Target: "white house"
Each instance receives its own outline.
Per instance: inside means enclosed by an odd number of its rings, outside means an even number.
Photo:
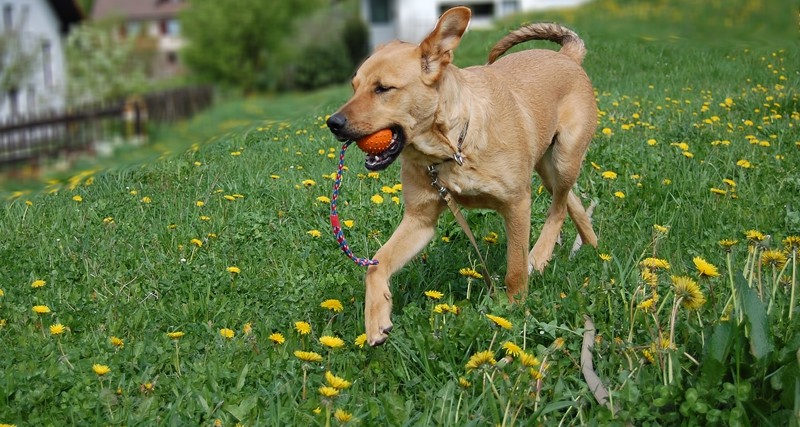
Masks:
[[[433,29],[438,18],[443,12],[452,7],[461,5],[471,7],[473,14],[471,24],[473,28],[487,27],[491,25],[492,20],[514,13],[552,8],[576,6],[587,0],[361,0],[361,8],[362,18],[367,24],[369,28],[371,48],[395,39],[418,43]]]
[[[70,26],[82,19],[83,13],[73,0],[0,0],[0,37],[7,48],[0,50],[0,110],[0,123],[22,116],[46,111],[63,109],[65,102],[66,80],[66,67],[63,43]],[[24,73],[17,77],[11,78],[15,64],[23,63],[17,60],[22,56],[28,58]]]

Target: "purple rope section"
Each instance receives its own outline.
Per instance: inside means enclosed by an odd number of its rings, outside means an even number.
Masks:
[[[347,243],[342,230],[337,209],[337,201],[343,173],[345,152],[352,141],[346,141],[343,145],[340,152],[339,161],[336,177],[334,181],[331,201],[330,206],[331,207],[330,220],[334,235],[342,251],[354,262],[358,265],[364,267],[371,265],[377,265],[379,261],[366,258],[359,258],[355,256]]]

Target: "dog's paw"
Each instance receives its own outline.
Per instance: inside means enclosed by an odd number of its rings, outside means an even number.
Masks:
[[[391,294],[387,289],[383,292],[381,292],[376,295],[368,293],[365,314],[365,322],[367,339],[367,343],[371,346],[375,346],[383,344],[386,340],[393,327],[391,320]]]
[[[540,273],[544,273],[543,272],[549,261],[547,257],[537,257],[532,251],[529,256],[529,274],[535,270]]]

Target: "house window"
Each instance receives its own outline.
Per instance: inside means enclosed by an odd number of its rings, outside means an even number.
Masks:
[[[169,65],[173,65],[177,64],[178,60],[177,52],[173,51],[168,51],[166,54],[166,58],[167,62]]]
[[[173,36],[180,36],[181,31],[180,22],[178,19],[171,19],[168,24],[168,34],[172,35]]]
[[[52,49],[50,41],[46,40],[42,42],[42,62],[43,70],[44,86],[48,88],[53,86],[52,59]]]
[[[477,18],[494,18],[494,11],[495,7],[494,3],[490,3],[473,3],[467,4],[471,10],[474,17]],[[445,4],[441,4],[439,10],[440,15],[449,9],[456,6],[461,5],[456,3],[449,3]]]
[[[7,4],[3,6],[3,27],[6,32],[10,32],[13,28],[13,24],[12,5]]]
[[[30,85],[29,84],[27,91],[27,111],[30,113],[34,112],[36,108],[36,91],[34,86]]]
[[[19,101],[18,97],[19,93],[17,88],[11,88],[8,93],[9,105],[9,109],[11,117],[15,117],[15,116],[19,115]]]
[[[127,22],[125,30],[125,34],[126,36],[135,37],[139,36],[141,32],[142,26],[140,22]]]
[[[370,0],[369,4],[370,18],[370,23],[377,24],[387,24],[391,22],[392,18],[392,0]]]
[[[503,0],[501,4],[500,16],[505,16],[519,11],[519,0]]]

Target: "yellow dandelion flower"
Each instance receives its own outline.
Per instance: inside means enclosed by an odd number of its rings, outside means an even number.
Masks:
[[[384,202],[384,198],[380,195],[378,194],[374,194],[370,199],[372,203],[377,204],[381,204]]]
[[[626,197],[625,193],[621,191],[617,191],[613,193],[615,197],[622,199]]]
[[[736,183],[734,180],[725,178],[727,179],[725,179],[722,180],[724,184],[725,184],[730,187],[736,187]]]
[[[103,376],[109,373],[110,372],[110,368],[106,365],[98,364],[93,364],[92,368],[93,372],[99,376]]]
[[[295,357],[303,361],[308,362],[319,362],[323,360],[323,357],[319,354],[315,352],[311,351],[302,351],[298,350],[294,352]]]
[[[700,257],[694,257],[693,261],[701,277],[715,277],[719,276],[719,273],[717,267]]]
[[[103,224],[107,225],[115,223],[114,222],[114,218],[110,216],[108,217],[106,217],[102,220]]]
[[[280,333],[277,332],[270,334],[268,338],[274,343],[274,344],[279,345],[283,344],[285,341],[285,337]]]
[[[506,354],[512,356],[516,357],[520,355],[523,351],[521,347],[512,342],[508,341],[503,344],[502,348],[506,351]]]
[[[325,196],[319,196],[315,199],[319,202],[329,204],[331,203],[331,199]]]
[[[346,226],[346,227],[351,228],[354,226],[354,220],[345,220],[341,222]]]
[[[482,238],[485,243],[492,244],[496,244],[498,239],[498,234],[494,232],[491,232]]]
[[[459,274],[463,275],[461,276],[469,277],[477,279],[482,279],[483,275],[479,273],[475,270],[471,268],[463,268],[459,270]]]
[[[653,227],[654,230],[658,233],[663,234],[667,234],[669,230],[669,228],[658,224],[654,224]]]
[[[325,308],[335,312],[342,312],[343,310],[343,306],[341,302],[337,299],[329,299],[324,301],[319,305],[323,308]]]
[[[472,355],[467,363],[464,367],[469,371],[479,368],[484,365],[495,365],[496,361],[494,358],[494,353],[490,350],[486,350],[484,351],[478,352]]]
[[[238,274],[241,273],[241,269],[239,267],[235,266],[228,266],[226,270],[230,273],[234,274]]]
[[[4,292],[1,288],[0,291],[0,297],[4,296]]]
[[[141,199],[142,204],[143,203],[148,204],[152,202],[152,199],[150,197],[146,196]]]
[[[311,326],[309,323],[302,321],[298,321],[296,322],[295,323],[295,330],[301,335],[307,335],[311,333]]]
[[[230,339],[234,338],[236,332],[228,328],[221,328],[219,331],[220,336],[224,337],[222,338]]]
[[[470,388],[472,385],[472,383],[465,378],[464,377],[460,377],[458,383],[459,381],[459,386],[461,386],[463,388]]]
[[[40,314],[46,314],[51,312],[50,308],[46,305],[37,305],[32,307],[32,309],[35,313]]]
[[[78,195],[76,195],[72,197],[72,200],[79,203],[83,201],[83,200],[82,196]]]
[[[197,207],[201,207],[205,206],[205,202],[201,200],[199,200],[195,202],[195,204]]]
[[[489,314],[484,315],[489,319],[496,325],[502,328],[507,329],[512,329],[512,323],[506,319],[505,318]]]
[[[736,165],[745,169],[751,168],[752,166],[751,162],[745,159],[740,159],[742,160],[737,161]]]
[[[643,348],[642,353],[645,358],[650,364],[654,364],[655,363],[655,359],[652,353],[649,349],[644,349]]]
[[[671,276],[676,297],[681,300],[681,305],[690,310],[697,310],[705,304],[706,300],[699,287],[695,281],[689,277],[685,276]]]
[[[228,201],[235,201],[236,198],[234,196],[230,195],[224,195],[223,198]]]
[[[618,177],[617,173],[613,171],[608,170],[601,173],[601,177],[605,179],[612,180],[616,179]]]
[[[66,329],[62,324],[58,323],[52,325],[50,325],[49,328],[51,334],[54,335],[59,335],[63,333]]]
[[[443,293],[433,290],[429,290],[424,293],[424,295],[432,299],[437,300],[441,299],[443,297]]]
[[[36,280],[32,282],[31,287],[34,288],[40,288],[45,286],[46,285],[46,281],[42,280]]]
[[[684,151],[688,151],[689,149],[689,145],[685,142],[679,142],[675,143],[671,143],[670,145],[678,148],[679,150]]]
[[[537,381],[542,379],[543,377],[543,375],[541,371],[535,368],[530,368],[529,373],[532,378]]]
[[[121,348],[124,347],[124,342],[122,339],[115,336],[112,336],[108,338],[113,347]]]
[[[718,244],[727,250],[730,250],[730,248],[738,243],[738,240],[732,239],[723,239],[718,242]]]
[[[761,257],[761,261],[762,265],[768,266],[772,266],[780,270],[787,262],[787,257],[785,253],[779,250],[767,250],[762,253]]]
[[[315,238],[317,238],[321,237],[322,233],[319,230],[315,229],[311,229],[306,233]]]
[[[275,174],[271,174],[270,177],[271,179],[275,180],[280,179],[280,176]]]
[[[167,333],[167,336],[171,339],[176,340],[184,336],[185,334],[184,332],[180,331],[173,331],[175,332],[171,332]]]
[[[714,194],[721,195],[725,195],[727,194],[727,190],[726,190],[713,187],[711,189],[710,187],[710,192]]]
[[[339,394],[339,390],[335,388],[328,386],[323,386],[319,388],[319,392],[323,397],[330,398],[335,397]]]
[[[380,175],[378,172],[369,172],[367,175],[368,178],[375,179],[379,179]]]
[[[604,253],[600,253],[599,256],[600,259],[605,262],[608,262],[612,260],[612,256],[610,254]]]
[[[783,241],[787,251],[791,251],[800,249],[800,236],[787,236]]]
[[[521,363],[524,367],[538,367],[541,363],[538,358],[525,352],[521,352],[519,355],[519,359]]]
[[[342,423],[346,423],[350,421],[352,418],[352,414],[338,407],[334,413],[334,416],[337,420],[338,421]]]
[[[252,324],[249,322],[248,322],[243,325],[243,333],[244,335],[248,335],[252,334]]]
[[[670,270],[670,264],[665,260],[653,257],[649,257],[644,259],[640,264],[642,266],[652,270],[659,270],[657,269]]]
[[[323,345],[330,348],[339,348],[344,346],[344,342],[341,338],[332,336],[326,336],[319,337],[319,342]]]
[[[610,128],[607,127],[603,128],[602,131],[601,131],[603,135],[609,136],[613,134],[613,132]]]
[[[747,230],[745,233],[746,238],[750,244],[764,241],[766,239],[766,235],[763,233],[757,230],[751,229],[752,230]]]
[[[645,311],[651,311],[654,309],[656,301],[652,298],[650,298],[643,301],[637,305],[637,309],[639,309]]]
[[[649,139],[645,142],[650,146],[655,146],[657,143],[657,141],[658,140],[650,138],[652,139]]]
[[[367,337],[365,333],[360,335],[354,340],[354,345],[358,346],[359,348],[363,348],[366,342]]]
[[[306,187],[311,187],[316,185],[316,183],[314,180],[310,179],[307,179],[302,181],[302,185]]]
[[[350,387],[352,383],[340,377],[333,375],[330,371],[326,371],[325,375],[325,379],[328,385],[339,390],[345,389]]]
[[[202,247],[203,246],[203,242],[200,240],[196,238],[192,239],[191,239],[190,243],[198,247]]]

